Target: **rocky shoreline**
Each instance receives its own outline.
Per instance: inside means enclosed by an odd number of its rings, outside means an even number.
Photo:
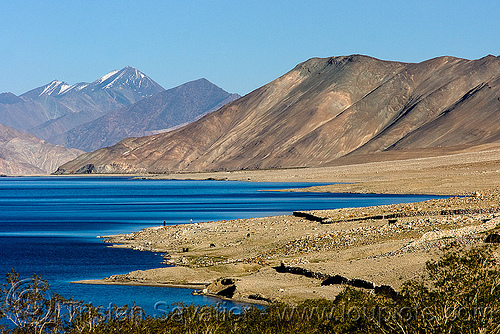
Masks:
[[[165,263],[173,266],[113,276],[102,280],[79,283],[149,285],[195,288],[197,293],[251,303],[263,304],[274,301],[293,303],[312,298],[332,299],[350,282],[369,282],[372,288],[381,287],[395,295],[404,281],[421,275],[426,261],[436,256],[442,247],[455,243],[466,246],[483,243],[487,236],[497,231],[497,226],[500,222],[500,193],[497,189],[474,193],[468,196],[431,200],[417,203],[303,212],[295,215],[233,220],[148,228],[134,233],[106,237],[106,241],[111,246],[164,253]],[[340,284],[321,284],[328,278]],[[298,272],[315,274],[297,275]]]

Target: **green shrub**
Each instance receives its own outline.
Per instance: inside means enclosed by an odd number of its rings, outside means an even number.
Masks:
[[[3,331],[16,333],[197,333],[371,333],[500,333],[499,300],[500,271],[491,248],[479,247],[466,249],[454,247],[446,249],[438,261],[429,261],[426,266],[426,274],[421,278],[406,282],[399,297],[395,299],[348,287],[332,301],[324,300],[307,300],[296,306],[279,303],[272,304],[263,309],[251,307],[242,310],[238,315],[218,305],[205,306],[179,305],[165,317],[156,318],[145,316],[140,308],[124,306],[105,311],[82,302],[46,295],[49,284],[35,276],[25,282],[14,272],[7,274],[7,283],[3,285],[0,308],[1,314],[16,321],[17,328]],[[6,303],[14,295],[14,303]],[[12,294],[13,287],[17,294]]]
[[[414,310],[415,319],[406,322],[407,326],[402,322],[402,327],[413,333],[423,332],[428,333],[492,333],[499,332],[500,326],[500,307],[498,303],[500,299],[500,273],[498,265],[491,248],[483,247],[471,248],[467,250],[454,246],[445,251],[438,261],[429,261],[426,266],[426,275],[418,280],[413,280],[405,283],[402,293],[405,298],[402,302],[403,306]]]

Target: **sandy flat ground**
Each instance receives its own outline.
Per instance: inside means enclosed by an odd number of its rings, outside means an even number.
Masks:
[[[151,176],[146,177],[170,179],[206,179],[273,182],[306,182],[341,183],[319,187],[312,187],[309,191],[368,193],[416,194],[461,195],[489,189],[500,184],[500,149],[495,149],[478,152],[460,153],[451,155],[403,160],[363,163],[329,167],[244,171],[204,173],[176,174]]]
[[[266,300],[275,300],[293,303],[310,298],[333,298],[345,287],[341,285],[321,286],[322,280],[289,273],[278,272],[275,268],[281,265],[301,268],[324,275],[340,275],[348,279],[359,279],[371,282],[375,285],[389,285],[398,291],[406,280],[422,276],[426,261],[439,256],[440,248],[452,242],[467,246],[483,244],[484,238],[495,229],[500,220],[500,195],[497,187],[500,181],[500,150],[479,151],[445,156],[317,168],[161,175],[147,178],[238,180],[248,181],[319,182],[329,185],[306,188],[307,191],[413,194],[467,195],[417,203],[353,209],[342,209],[306,212],[324,223],[293,215],[180,225],[151,228],[125,235],[111,236],[106,240],[114,246],[165,253],[165,261],[173,266],[115,276],[94,283],[104,282],[108,284],[155,284],[207,288],[206,293],[214,292],[211,283],[221,277],[232,278],[237,289],[232,298],[252,302],[256,294]]]

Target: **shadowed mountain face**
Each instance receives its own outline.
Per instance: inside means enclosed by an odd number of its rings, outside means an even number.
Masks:
[[[72,147],[87,151],[91,151],[103,147],[112,145],[127,137],[139,137],[154,133],[164,132],[193,121],[207,113],[216,110],[240,96],[236,94],[231,94],[204,79],[199,79],[168,90],[160,92],[129,106],[111,112],[97,119],[70,130],[52,141],[67,147]]]
[[[128,66],[119,71],[113,71],[91,83],[80,83],[73,85],[55,80],[48,84],[30,91],[18,97],[10,93],[0,94],[0,123],[22,131],[28,131],[43,139],[51,141],[52,137],[57,136],[75,127],[100,117],[113,110],[130,105],[144,98],[165,90],[162,87],[141,72],[134,68]]]
[[[228,170],[330,165],[347,158],[365,157],[382,152],[393,152],[392,159],[400,152],[431,150],[441,153],[500,141],[500,128],[496,125],[500,115],[500,57],[488,56],[478,60],[469,60],[450,57],[435,58],[418,64],[383,61],[366,56],[354,55],[321,59],[315,58],[300,64],[283,76],[189,125],[171,132],[140,138],[128,138],[113,146],[86,154],[60,167],[58,173],[97,172],[152,172]]]
[[[59,165],[75,158],[83,152],[75,149],[69,149],[47,143],[30,134],[22,133],[18,131],[0,124],[0,173],[12,175],[43,174],[49,174],[55,171]]]

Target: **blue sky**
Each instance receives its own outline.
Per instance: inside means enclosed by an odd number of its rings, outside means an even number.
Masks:
[[[29,1],[0,1],[0,92],[10,91],[18,95],[56,79],[72,84],[83,81],[92,81],[112,70],[128,65],[136,67],[167,89],[189,81],[204,77],[228,91],[244,94],[273,80],[308,58],[356,54],[364,54],[387,60],[418,62],[438,56],[445,55],[474,59],[490,54],[500,55],[500,0],[454,1],[291,1],[201,1],[179,0],[173,1],[103,0]]]

